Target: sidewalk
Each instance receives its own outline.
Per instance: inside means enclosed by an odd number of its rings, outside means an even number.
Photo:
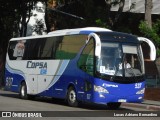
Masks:
[[[160,111],[160,101],[144,100],[144,102],[140,103],[122,103],[121,107],[122,106],[123,106],[126,107],[124,106],[129,107],[133,107],[145,109],[150,110]]]

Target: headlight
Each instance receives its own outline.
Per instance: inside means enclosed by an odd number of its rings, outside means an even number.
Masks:
[[[135,94],[144,94],[145,90],[145,88],[144,88],[140,90]]]
[[[106,89],[100,86],[98,86],[94,85],[94,91],[104,93],[109,93]]]

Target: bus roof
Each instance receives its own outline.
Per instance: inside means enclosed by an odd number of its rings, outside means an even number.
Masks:
[[[74,34],[86,34],[87,35],[94,32],[101,32],[99,31],[104,32],[110,32],[111,30],[105,28],[95,27],[84,27],[86,28],[82,28],[70,29],[58,30],[51,32],[46,35],[31,36],[25,37],[12,38],[10,41],[19,40],[24,40],[38,38],[50,37],[55,36],[71,35]]]
[[[59,30],[48,33],[51,34],[57,34],[55,35],[59,34],[63,34],[65,35],[72,34],[89,34],[93,32],[104,31],[108,31],[106,32],[111,31],[111,30],[105,28],[95,27],[88,27],[84,28],[81,28],[71,29]]]

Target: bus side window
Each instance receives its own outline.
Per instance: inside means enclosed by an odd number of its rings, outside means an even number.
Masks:
[[[13,56],[16,57],[16,60],[22,60],[24,54],[25,46],[25,40],[20,40],[18,41],[17,42],[17,43],[14,49]]]
[[[82,53],[78,62],[78,67],[87,73],[93,76],[94,74],[94,40],[92,37],[84,49]]]
[[[12,60],[16,60],[16,57],[13,56],[14,50],[17,43],[17,41],[11,41],[9,44],[8,51],[9,59]]]

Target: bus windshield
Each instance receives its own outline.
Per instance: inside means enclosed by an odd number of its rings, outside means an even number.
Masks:
[[[129,77],[133,77],[142,76],[144,71],[143,70],[143,66],[142,57],[140,57],[140,51],[141,51],[139,47],[135,45],[131,45],[118,43],[105,42],[103,43],[102,41],[101,54],[100,60],[99,58],[97,61],[97,70],[101,75],[118,76]]]

